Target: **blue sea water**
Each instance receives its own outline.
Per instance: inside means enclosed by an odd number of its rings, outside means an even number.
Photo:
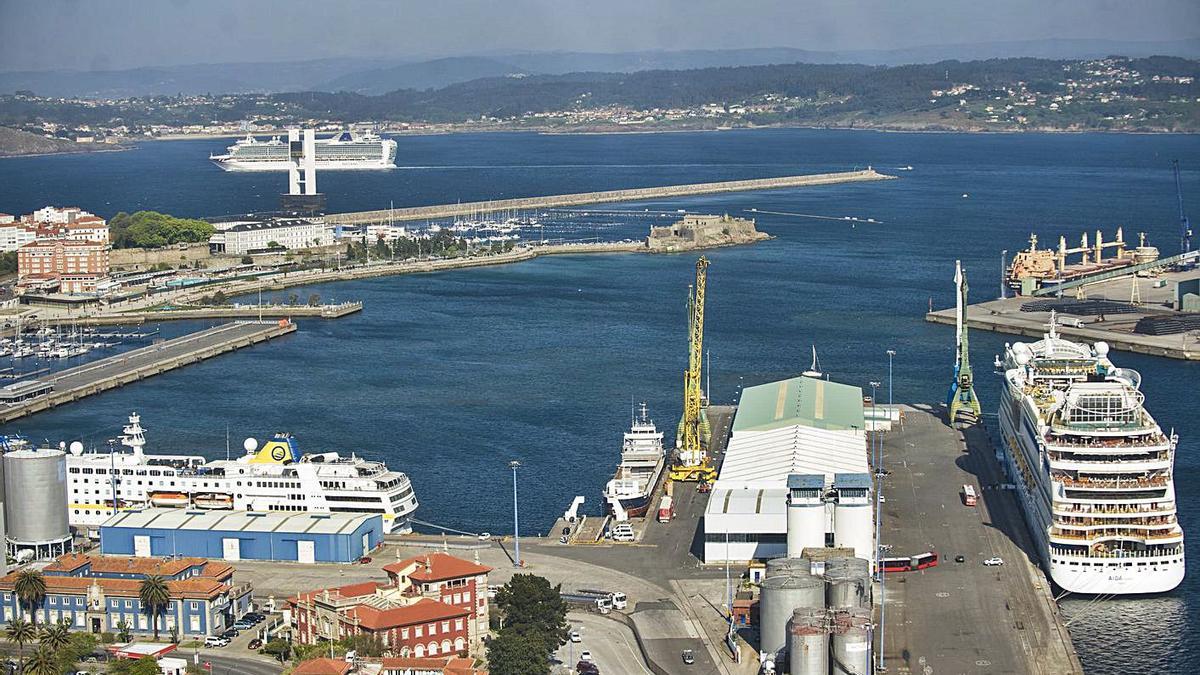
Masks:
[[[834,380],[865,386],[872,379],[887,383],[887,349],[895,349],[894,399],[929,403],[944,396],[953,361],[953,332],[922,321],[926,309],[951,305],[953,261],[963,259],[975,300],[998,294],[1000,249],[1022,249],[1031,231],[1048,243],[1065,234],[1123,225],[1129,241],[1141,230],[1166,253],[1178,247],[1177,206],[1169,161],[1179,157],[1185,168],[1186,205],[1200,218],[1200,136],[893,134],[849,131],[767,130],[741,132],[571,136],[508,134],[401,137],[397,171],[321,174],[332,210],[351,210],[848,169],[869,164],[902,177],[896,181],[708,196],[604,207],[632,212],[590,220],[571,236],[641,237],[648,223],[635,210],[745,213],[746,209],[877,219],[875,224],[758,214],[759,227],[777,238],[759,245],[711,251],[705,343],[712,353],[712,399],[731,402],[741,386],[790,376],[807,367],[812,343]],[[422,519],[474,531],[511,532],[509,459],[520,459],[522,527],[544,531],[577,493],[593,503],[613,468],[632,399],[647,401],[659,426],[672,431],[680,411],[680,376],[686,362],[686,295],[695,256],[606,255],[544,258],[517,265],[332,284],[314,288],[325,299],[363,299],[367,311],[340,321],[302,321],[300,332],[277,342],[225,356],[8,425],[35,438],[75,439],[97,444],[115,436],[129,410],[141,412],[152,449],[223,455],[228,427],[235,451],[243,437],[287,430],[297,435],[304,449],[354,451],[410,473],[422,504]],[[280,174],[223,173],[205,160],[229,141],[148,142],[129,152],[0,160],[0,212],[23,213],[47,204],[74,204],[106,216],[142,208],[200,217],[273,208],[286,179]],[[1184,586],[1164,597],[1097,603],[1065,601],[1074,639],[1090,673],[1192,672],[1200,661],[1200,570],[1193,554]],[[1143,372],[1148,405],[1162,425],[1180,433],[1176,484],[1184,529],[1200,533],[1200,417],[1195,414],[1200,365],[1116,352],[1113,360]],[[996,400],[998,382],[987,367],[1009,337],[975,331],[971,338],[984,406]]]

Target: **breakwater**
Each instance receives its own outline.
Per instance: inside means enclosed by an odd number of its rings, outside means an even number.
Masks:
[[[438,219],[482,213],[513,210],[554,208],[603,203],[635,201],[728,192],[749,191],[895,179],[869,168],[865,170],[830,173],[664,186],[485,201],[440,205],[331,214],[325,217],[327,222],[338,224],[359,224]]]

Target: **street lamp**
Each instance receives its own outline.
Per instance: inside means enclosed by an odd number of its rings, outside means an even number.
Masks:
[[[519,522],[517,492],[517,470],[522,464],[518,461],[514,460],[509,463],[513,476],[513,505],[514,527],[514,544],[515,548],[514,561],[514,567],[518,568],[522,567],[522,560],[520,555],[519,540]]]
[[[892,376],[893,372],[893,358],[897,352],[893,349],[889,349],[886,351],[889,361],[889,379],[888,383],[889,403],[889,408],[893,407],[893,380]]]

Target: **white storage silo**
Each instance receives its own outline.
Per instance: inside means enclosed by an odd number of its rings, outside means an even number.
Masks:
[[[37,559],[53,558],[70,550],[71,536],[68,524],[65,451],[56,449],[25,448],[3,454],[4,503],[6,538],[9,553],[15,557],[20,550],[31,549]]]
[[[792,558],[800,557],[805,547],[821,548],[825,546],[826,526],[826,511],[823,496],[825,485],[825,475],[816,475],[789,474],[787,478],[788,496],[786,519],[787,535],[787,556]]]

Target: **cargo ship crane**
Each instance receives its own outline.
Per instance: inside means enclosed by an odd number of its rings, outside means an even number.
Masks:
[[[704,312],[706,285],[706,273],[709,262],[704,256],[696,262],[696,278],[689,309],[689,360],[684,379],[684,407],[677,440],[677,459],[670,472],[670,478],[674,481],[713,481],[717,472],[711,465],[705,449],[707,442],[707,421],[704,417],[702,406],[701,384],[703,345]]]
[[[1180,253],[1185,254],[1191,251],[1190,247],[1192,233],[1189,221],[1185,213],[1182,192],[1181,172],[1178,159],[1173,160],[1173,169],[1177,192],[1181,230],[1181,248]]]
[[[973,413],[975,422],[981,415],[981,407],[973,386],[973,375],[969,359],[968,330],[966,319],[968,286],[965,274],[962,270],[960,261],[956,261],[955,285],[956,290],[956,361],[953,380],[947,398],[949,423],[953,424],[960,411],[968,411]]]

